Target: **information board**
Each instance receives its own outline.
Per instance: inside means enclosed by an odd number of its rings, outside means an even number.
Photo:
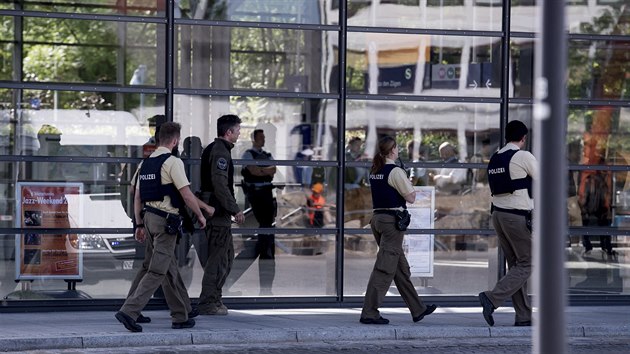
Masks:
[[[408,231],[405,236],[403,243],[403,248],[409,263],[412,277],[433,277],[434,261],[434,234],[413,234]],[[416,198],[414,203],[406,205],[411,216],[411,222],[408,229],[434,229],[435,187],[415,186]]]
[[[78,235],[74,234],[63,234],[41,233],[41,229],[67,229],[80,224],[82,217],[82,207],[78,208],[78,215],[71,215],[68,205],[67,195],[81,195],[83,191],[83,185],[79,183],[31,182],[17,182],[16,187],[16,228],[28,229],[21,234],[16,236],[15,244],[16,248],[16,280],[46,279],[82,279],[82,253],[79,246],[80,242]]]

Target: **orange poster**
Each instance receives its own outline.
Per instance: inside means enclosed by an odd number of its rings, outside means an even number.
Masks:
[[[66,196],[72,194],[81,195],[83,187],[81,183],[73,183],[19,182],[17,186],[18,192],[17,214],[18,227],[25,229],[16,239],[16,279],[40,279],[45,278],[82,279],[82,254],[78,247],[78,235],[63,233],[46,233],[40,232],[47,229],[70,229],[82,215],[70,215]]]

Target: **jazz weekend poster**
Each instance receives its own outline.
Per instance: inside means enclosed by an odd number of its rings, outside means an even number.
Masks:
[[[21,234],[16,236],[16,280],[45,279],[82,279],[82,253],[80,252],[78,235],[62,233],[40,233],[47,229],[68,229],[77,225],[81,217],[81,208],[73,215],[70,210],[66,196],[72,194],[80,195],[83,191],[83,185],[79,183],[30,182],[17,182],[16,187],[16,195],[18,199],[16,205],[16,227],[24,229]]]

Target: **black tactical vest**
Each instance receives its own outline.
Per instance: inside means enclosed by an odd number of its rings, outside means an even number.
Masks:
[[[388,184],[389,175],[394,168],[398,167],[393,164],[387,164],[375,174],[370,173],[369,177],[371,188],[373,207],[375,209],[382,209],[386,208],[388,209],[401,207],[406,208],[406,202],[403,196],[400,195],[397,190]]]
[[[492,196],[493,195],[510,194],[517,190],[524,189],[528,189],[528,195],[532,198],[532,179],[530,175],[523,178],[513,180],[510,176],[509,166],[513,155],[520,150],[509,149],[501,153],[496,152],[492,156],[489,162],[487,170],[488,180]]]
[[[155,157],[149,157],[144,160],[138,176],[138,181],[140,189],[140,197],[142,202],[145,203],[149,201],[163,201],[166,195],[170,196],[172,206],[175,208],[179,208],[183,206],[183,201],[179,193],[173,183],[166,184],[162,185],[161,174],[161,170],[162,166],[167,159],[172,156],[169,152]]]
[[[242,167],[241,174],[243,175],[245,182],[252,183],[270,182],[273,180],[273,176],[259,176],[253,175],[246,167]],[[250,149],[246,151],[252,154],[254,160],[270,160],[271,154],[263,151],[258,151],[255,149]]]

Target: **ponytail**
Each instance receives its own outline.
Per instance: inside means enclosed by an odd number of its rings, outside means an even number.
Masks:
[[[395,146],[396,148],[396,143],[394,138],[390,136],[385,136],[379,140],[378,148],[377,152],[373,158],[372,165],[370,172],[371,174],[375,174],[382,169],[386,162],[386,156],[392,151]]]

